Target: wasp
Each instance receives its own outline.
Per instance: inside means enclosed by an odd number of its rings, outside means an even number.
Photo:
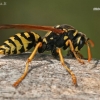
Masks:
[[[42,26],[36,25],[18,24],[13,24],[9,25],[0,25],[0,29],[14,29],[12,28],[19,29],[23,29],[28,30],[30,31],[22,32],[18,33],[13,36],[12,36],[7,40],[0,46],[0,54],[8,55],[15,54],[19,54],[25,52],[29,50],[33,47],[35,48],[29,57],[26,62],[26,64],[24,72],[20,78],[13,84],[14,87],[18,86],[21,81],[25,78],[28,72],[29,63],[31,62],[34,57],[36,53],[36,52],[43,53],[45,51],[51,51],[51,53],[54,57],[58,57],[59,55],[60,61],[61,63],[64,68],[68,71],[72,78],[72,81],[75,86],[77,86],[77,79],[74,73],[70,70],[66,64],[65,65],[64,59],[62,55],[61,49],[66,50],[68,47],[69,49],[69,50],[68,54],[73,55],[80,63],[84,64],[84,62],[81,58],[83,57],[81,53],[79,52],[81,49],[85,44],[87,45],[88,53],[88,60],[89,62],[92,58],[90,48],[90,44],[93,48],[94,44],[93,41],[88,38],[84,33],[80,32],[73,27],[73,26],[65,24],[53,26]],[[43,38],[38,34],[29,30],[35,30],[48,31],[44,37]]]

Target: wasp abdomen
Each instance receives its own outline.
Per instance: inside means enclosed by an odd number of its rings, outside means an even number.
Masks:
[[[0,54],[19,54],[25,52],[29,50],[34,46],[35,46],[38,41],[41,41],[41,37],[37,34],[33,32],[20,32],[22,33],[18,33],[11,37],[3,43],[4,44],[0,46]]]

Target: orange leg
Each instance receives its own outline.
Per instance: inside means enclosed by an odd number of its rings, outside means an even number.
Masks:
[[[83,55],[79,52],[76,53],[78,57],[82,59],[83,57]]]
[[[71,40],[67,40],[66,43],[67,46],[70,45],[70,48],[73,53],[75,57],[80,63],[84,64],[84,60],[83,62],[77,55],[75,51],[72,43]]]
[[[88,51],[88,61],[89,63],[92,58],[92,56],[89,44],[89,42],[91,46],[94,47],[94,44],[92,40],[88,40],[86,43]]]
[[[21,81],[25,78],[28,72],[28,70],[29,64],[34,57],[38,49],[42,44],[43,43],[39,42],[34,49],[34,50],[28,59],[26,63],[26,65],[23,75],[12,85],[15,87],[17,87]]]
[[[94,42],[93,41],[89,39],[88,42],[92,45],[90,46],[94,47]]]
[[[75,75],[67,66],[64,62],[63,56],[62,55],[60,47],[59,49],[58,47],[57,51],[59,55],[62,66],[68,71],[72,78],[73,83],[76,87],[77,85],[77,80]]]
[[[91,51],[88,43],[86,43],[88,51],[88,61],[89,63],[92,58]]]

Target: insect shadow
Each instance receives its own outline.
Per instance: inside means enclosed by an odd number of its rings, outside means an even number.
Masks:
[[[39,54],[41,53],[37,53],[32,61],[40,61],[45,60],[49,63],[47,64],[52,64],[50,63],[54,64],[56,62],[52,61],[55,60],[59,61],[60,64],[60,60],[59,57],[54,57],[50,54],[45,54],[43,53]],[[31,54],[31,52],[28,52],[20,54],[9,55],[5,55],[0,58],[3,59],[12,59],[17,60],[15,59],[20,60],[25,60],[23,61],[27,60],[27,59]],[[31,68],[29,72],[33,69],[41,66],[41,64],[39,64],[35,66],[31,66]],[[76,58],[65,56],[64,57],[64,58],[69,59],[74,59]],[[69,68],[70,68],[70,64],[69,63],[65,61],[65,63],[68,67]],[[61,64],[61,66],[62,66],[62,65]]]
[[[27,53],[18,54],[8,55],[4,55],[0,57],[2,59],[14,59],[17,60],[15,59],[22,60],[27,60],[27,59],[31,54],[31,52],[25,52]],[[54,59],[51,55],[45,54],[41,54],[37,53],[33,59],[35,61],[39,60],[38,61],[44,60],[48,60],[46,61],[53,62],[49,59],[53,58]]]

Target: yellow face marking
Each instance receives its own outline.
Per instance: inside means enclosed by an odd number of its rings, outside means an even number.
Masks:
[[[79,40],[80,42],[81,37],[78,37],[77,44],[79,44]]]
[[[35,41],[39,41],[38,40],[40,36],[37,34],[33,32],[30,33],[33,33],[35,37]]]
[[[8,40],[3,43],[5,43],[11,47],[11,51],[10,54],[11,54],[15,53],[13,51],[15,50],[15,46],[11,43],[10,44]]]
[[[64,40],[68,39],[68,36],[64,36]]]
[[[75,30],[73,29],[68,29],[68,31]]]
[[[29,50],[27,48],[29,43],[32,43],[32,41],[28,41],[28,40],[21,36],[21,34],[16,34],[21,40],[23,44],[24,48],[25,51]],[[23,47],[21,45],[21,44],[17,46]],[[17,43],[16,42],[16,44],[17,44]]]
[[[73,35],[73,36],[77,36],[75,35],[79,32],[78,31],[77,29]]]
[[[51,37],[50,40],[53,40],[53,37]]]
[[[75,49],[75,51],[78,51],[78,45]]]
[[[56,28],[59,28],[60,26],[61,25],[57,25]]]
[[[45,37],[43,40],[43,43],[44,41],[47,45],[47,41]]]
[[[69,32],[65,29],[63,29],[64,32]]]
[[[24,34],[28,39],[30,36],[26,31]]]

